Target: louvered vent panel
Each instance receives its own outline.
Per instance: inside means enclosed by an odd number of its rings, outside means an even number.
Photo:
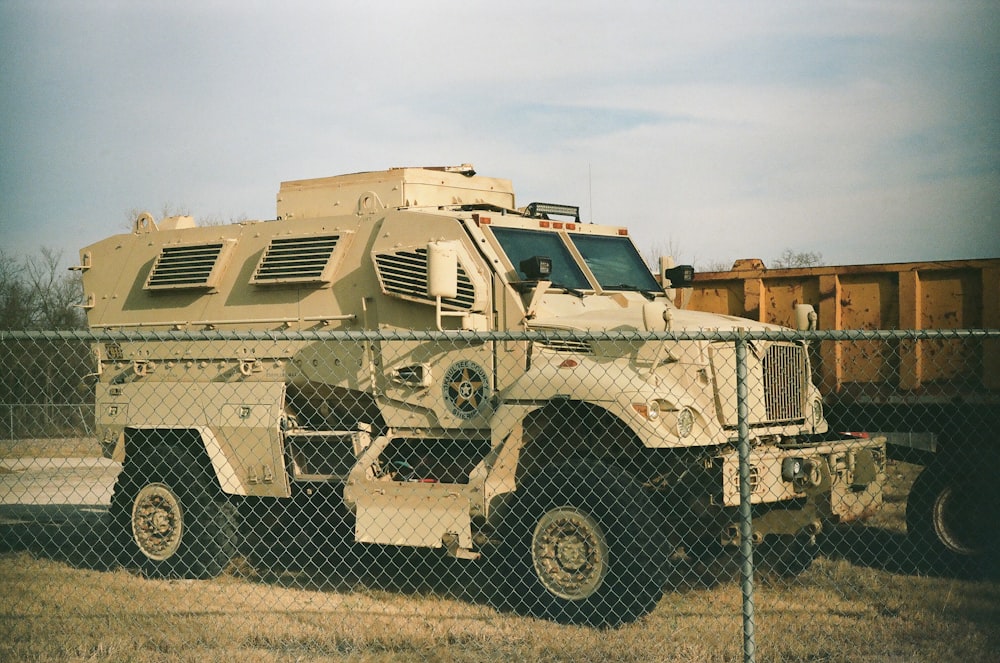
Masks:
[[[209,244],[185,246],[164,246],[155,262],[145,285],[147,289],[164,289],[209,288],[214,287],[215,269],[225,246],[224,241]]]
[[[545,339],[536,341],[536,344],[543,349],[555,352],[581,354],[590,354],[593,352],[589,343],[585,341],[570,339]]]
[[[427,249],[417,249],[412,251],[401,251],[393,253],[383,253],[375,255],[376,268],[385,293],[421,302],[434,303],[434,299],[427,293]],[[475,304],[475,291],[472,282],[463,266],[459,262],[458,269],[458,297],[442,299],[442,305],[457,309],[471,310]]]
[[[282,238],[273,238],[256,269],[251,282],[255,284],[306,282],[322,283],[331,281],[332,276],[331,261],[338,243],[339,235]]]

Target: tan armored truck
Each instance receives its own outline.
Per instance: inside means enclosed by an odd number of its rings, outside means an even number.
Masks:
[[[735,344],[710,340],[655,340],[652,333],[775,328],[746,320],[679,309],[671,299],[690,280],[691,269],[664,264],[655,278],[623,227],[581,223],[576,207],[536,203],[518,208],[510,181],[476,175],[470,166],[443,168],[409,168],[288,182],[279,187],[276,220],[197,228],[190,217],[138,218],[132,233],[111,237],[80,251],[90,327],[115,339],[98,345],[97,422],[107,453],[124,461],[110,510],[128,560],[154,576],[210,577],[223,571],[244,529],[276,528],[271,509],[237,523],[239,507],[277,505],[340,531],[350,542],[435,549],[488,571],[497,605],[566,622],[608,625],[634,620],[656,606],[669,564],[716,554],[740,542]],[[747,371],[754,540],[769,563],[790,574],[807,567],[823,524],[863,518],[881,505],[884,444],[828,435],[820,395],[812,384],[806,347],[794,341],[752,342]]]

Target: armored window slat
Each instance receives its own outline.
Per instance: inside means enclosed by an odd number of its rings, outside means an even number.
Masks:
[[[332,235],[277,238],[273,238],[255,270],[251,283],[258,285],[293,283],[308,283],[321,284],[331,282],[336,265],[337,251],[342,235]]]
[[[434,303],[434,299],[427,293],[427,249],[420,249],[375,254],[375,266],[384,293],[404,299],[426,303]],[[458,297],[442,299],[442,306],[453,309],[470,310],[474,307],[476,301],[474,285],[461,262],[458,266]]]
[[[589,342],[585,341],[570,339],[548,339],[535,342],[542,349],[554,352],[562,353],[585,354],[592,354],[593,352]]]
[[[228,256],[235,243],[234,239],[204,244],[162,247],[143,287],[148,290],[195,289],[211,289],[215,287],[226,265]]]

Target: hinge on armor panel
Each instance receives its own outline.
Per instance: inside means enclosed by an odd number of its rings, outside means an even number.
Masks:
[[[273,483],[274,479],[274,473],[270,466],[266,465],[261,465],[261,474],[257,473],[256,467],[249,468],[247,476],[247,482],[251,485],[256,485],[260,483]]]
[[[459,542],[459,535],[452,533],[447,533],[442,538],[442,542],[450,556],[460,559],[475,560],[481,556],[480,553],[460,547]]]

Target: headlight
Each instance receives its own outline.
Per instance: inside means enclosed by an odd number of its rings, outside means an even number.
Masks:
[[[693,432],[695,420],[694,412],[690,408],[684,407],[676,409],[668,402],[663,402],[656,400],[651,400],[647,402],[631,404],[636,413],[645,419],[666,429],[672,434],[680,438],[689,437]]]
[[[824,417],[822,401],[817,398],[812,401],[812,423],[814,427],[820,425],[823,421],[823,415]]]
[[[654,400],[642,403],[632,403],[632,407],[639,415],[648,420],[654,422],[658,420],[660,416],[660,407],[658,402]]]

